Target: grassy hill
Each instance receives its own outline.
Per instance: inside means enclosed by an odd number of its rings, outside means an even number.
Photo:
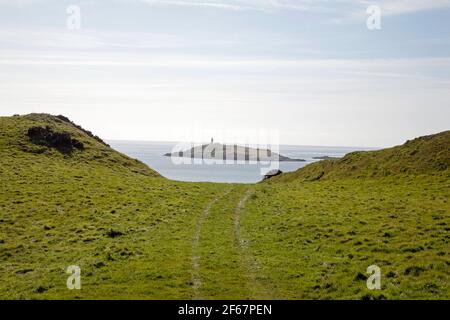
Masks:
[[[174,182],[163,178],[143,164],[111,149],[102,140],[63,117],[34,114],[0,119],[0,299],[190,299],[200,298],[355,299],[449,299],[450,186],[448,132],[415,140],[403,146],[381,151],[352,154],[340,160],[319,162],[292,174],[286,174],[269,182],[252,185]],[[376,264],[382,269],[382,290],[371,291],[366,288],[366,268]],[[77,264],[82,270],[82,290],[68,290],[66,268]]]
[[[50,161],[52,167],[58,163],[71,166],[84,165],[100,166],[105,169],[127,173],[140,173],[149,176],[159,176],[159,174],[149,168],[144,164],[134,159],[132,159],[112,149],[99,138],[71,122],[66,118],[62,116],[54,116],[46,114],[32,114],[24,116],[18,116],[10,118],[4,117],[0,117],[0,147],[4,158],[13,159],[17,163],[22,160],[27,161],[34,159],[41,161]],[[66,152],[37,143],[32,143],[28,135],[28,130],[33,127],[48,128],[54,132],[59,133],[68,133],[72,139],[75,139],[83,144],[83,151],[74,148],[74,152]]]
[[[334,159],[317,162],[299,170],[296,172],[277,177],[278,181],[289,181],[298,180],[309,181],[333,179],[345,178],[382,177],[399,174],[422,174],[446,171],[450,166],[450,131],[446,131],[441,133],[433,135],[421,137],[407,142],[403,145],[387,149],[376,151],[354,152],[347,155],[341,159]]]
[[[50,115],[34,114],[32,115],[0,118],[0,297],[12,299],[85,298],[171,298],[189,297],[191,293],[190,255],[190,232],[207,203],[223,188],[219,185],[205,184],[173,183],[161,177],[142,163],[127,157],[113,150],[70,123]],[[60,152],[55,148],[33,144],[27,135],[28,129],[37,126],[50,126],[56,132],[67,132],[84,144],[84,151],[75,150],[69,154]],[[66,287],[66,270],[69,265],[79,265],[82,270],[82,290],[69,291]]]

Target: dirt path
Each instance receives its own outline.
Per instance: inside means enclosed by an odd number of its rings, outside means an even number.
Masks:
[[[248,271],[249,279],[256,290],[262,294],[264,299],[274,299],[274,291],[269,279],[262,274],[259,265],[257,261],[252,255],[249,250],[248,245],[248,241],[242,238],[240,229],[241,213],[242,208],[243,208],[248,200],[254,192],[252,189],[249,189],[240,200],[237,205],[234,211],[233,222],[234,220],[234,235],[236,244],[239,248],[241,252],[245,269]]]
[[[199,289],[202,285],[202,281],[199,270],[200,266],[199,259],[200,261],[200,255],[198,251],[202,226],[206,218],[207,218],[212,207],[215,204],[221,199],[227,196],[232,190],[231,187],[224,192],[213,199],[206,207],[203,211],[198,220],[197,223],[192,242],[192,277],[193,295],[193,299],[199,299]]]

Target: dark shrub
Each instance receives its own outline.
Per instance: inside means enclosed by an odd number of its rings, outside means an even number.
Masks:
[[[31,141],[32,142],[39,145],[44,145],[48,147],[52,147],[57,149],[61,152],[66,153],[71,153],[74,149],[83,150],[84,146],[82,142],[72,138],[70,134],[66,132],[54,132],[49,126],[44,127],[33,127],[29,129],[27,134]]]

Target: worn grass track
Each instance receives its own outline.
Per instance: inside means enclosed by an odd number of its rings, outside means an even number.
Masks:
[[[243,249],[242,242],[237,229],[239,223],[236,217],[240,214],[240,210],[251,192],[250,186],[234,185],[231,191],[214,203],[209,209],[209,213],[202,223],[201,233],[198,244],[199,260],[199,273],[202,280],[198,292],[197,298],[218,299],[261,299],[270,298],[267,289],[260,283],[249,252]]]
[[[254,299],[272,299],[276,298],[273,286],[270,279],[264,275],[258,262],[251,253],[248,247],[248,240],[244,239],[241,234],[241,221],[242,211],[250,197],[254,194],[254,188],[249,188],[236,205],[233,218],[235,242],[241,253],[241,262],[248,276],[249,281],[252,283],[253,287],[258,294]]]
[[[202,228],[204,222],[208,217],[210,213],[211,208],[222,198],[226,197],[232,190],[231,187],[215,197],[205,208],[202,213],[198,218],[192,242],[192,279],[193,295],[193,299],[199,299],[199,290],[202,285],[202,280],[201,276],[199,272],[200,267],[199,264],[200,258],[198,250]]]

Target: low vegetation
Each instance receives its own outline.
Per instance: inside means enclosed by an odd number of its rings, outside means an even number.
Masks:
[[[403,146],[382,151],[352,154],[340,160],[325,160],[290,174],[284,174],[266,182],[254,185],[173,182],[165,179],[142,163],[113,150],[99,138],[65,118],[41,114],[0,118],[0,299],[177,299],[256,298],[271,299],[449,299],[449,239],[450,235],[449,176],[449,132],[412,141]],[[382,273],[382,289],[371,291],[366,288],[366,268],[371,265],[380,266]],[[73,145],[69,153],[50,140],[34,139],[28,134],[31,127],[42,133],[48,132]],[[71,265],[81,266],[82,290],[68,290],[66,269]]]

